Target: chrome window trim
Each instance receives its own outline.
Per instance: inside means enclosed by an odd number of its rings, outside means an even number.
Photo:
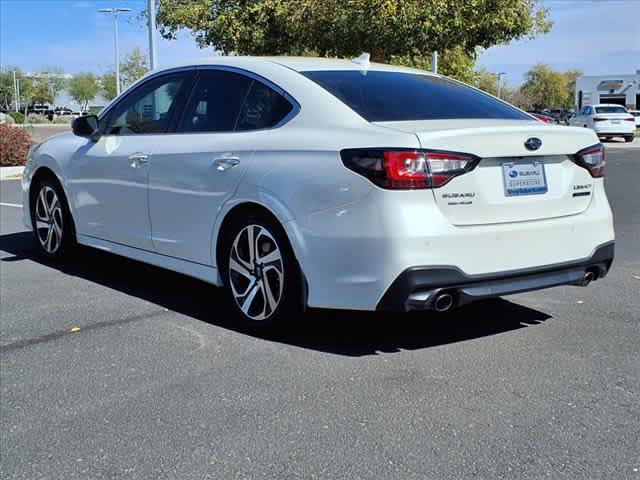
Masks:
[[[152,81],[162,76],[183,72],[191,72],[196,73],[200,71],[214,70],[215,71],[225,71],[240,74],[263,84],[277,93],[287,100],[292,106],[292,110],[275,125],[268,128],[238,131],[212,132],[179,132],[175,131],[176,125],[172,131],[157,133],[124,134],[112,135],[103,135],[106,136],[133,137],[145,135],[200,135],[207,134],[211,135],[220,134],[238,134],[267,131],[276,129],[282,127],[295,117],[301,111],[301,107],[298,101],[284,89],[278,85],[254,72],[237,67],[224,65],[207,64],[203,65],[184,66],[168,69],[153,73],[133,84],[103,110],[98,116],[98,122],[107,117],[121,102],[126,100],[127,96],[150,81]],[[180,113],[183,114],[185,105]],[[195,88],[195,81],[191,88]]]

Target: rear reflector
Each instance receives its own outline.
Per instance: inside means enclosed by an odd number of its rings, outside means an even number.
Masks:
[[[580,166],[587,169],[590,173],[592,177],[597,178],[604,177],[605,173],[605,150],[603,144],[598,144],[582,150],[573,156],[573,161]]]
[[[377,185],[386,189],[417,189],[436,188],[444,185],[456,176],[463,174],[473,169],[479,163],[479,158],[471,155],[458,153],[422,150],[387,149],[347,149],[341,151],[341,158],[346,167],[364,176]]]

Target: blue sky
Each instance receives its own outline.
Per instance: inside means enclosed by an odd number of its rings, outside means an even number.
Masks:
[[[69,73],[84,71],[103,73],[113,65],[112,16],[98,13],[97,8],[111,6],[130,7],[134,12],[120,18],[120,44],[122,53],[139,46],[146,50],[147,40],[146,26],[136,16],[146,5],[146,0],[0,0],[0,65],[5,66],[17,66],[28,72],[50,65],[59,66]],[[554,27],[550,33],[532,40],[524,40],[488,49],[479,55],[478,63],[492,71],[503,71],[507,73],[506,82],[513,85],[521,83],[524,72],[537,62],[544,62],[558,69],[578,68],[587,74],[615,74],[632,73],[640,67],[640,0],[545,0],[543,4],[550,8]],[[184,32],[177,41],[166,41],[158,38],[158,58],[160,66],[167,66],[188,59],[213,55],[213,49],[199,49],[188,32]]]

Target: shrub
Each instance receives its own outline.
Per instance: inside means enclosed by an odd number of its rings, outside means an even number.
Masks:
[[[0,124],[0,166],[19,166],[25,164],[29,148],[34,143],[29,133],[24,128],[18,127],[14,127],[4,124]]]
[[[49,123],[49,122],[48,118],[43,115],[32,113],[28,115],[26,119],[26,123],[31,124],[44,124]]]
[[[52,123],[57,124],[70,124],[73,118],[70,116],[57,116],[56,118],[55,116]]]
[[[23,113],[15,111],[10,111],[9,114],[15,121],[16,123],[20,124],[24,123],[24,120],[25,118]]]

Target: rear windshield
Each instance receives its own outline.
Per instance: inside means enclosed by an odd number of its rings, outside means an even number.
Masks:
[[[596,114],[597,113],[603,114],[610,113],[627,113],[626,109],[624,107],[620,106],[606,106],[602,107],[595,107]]]
[[[369,122],[444,119],[505,119],[532,120],[528,115],[488,95],[449,79],[433,76],[400,72],[364,71],[309,71],[301,73],[321,86],[339,99]]]

